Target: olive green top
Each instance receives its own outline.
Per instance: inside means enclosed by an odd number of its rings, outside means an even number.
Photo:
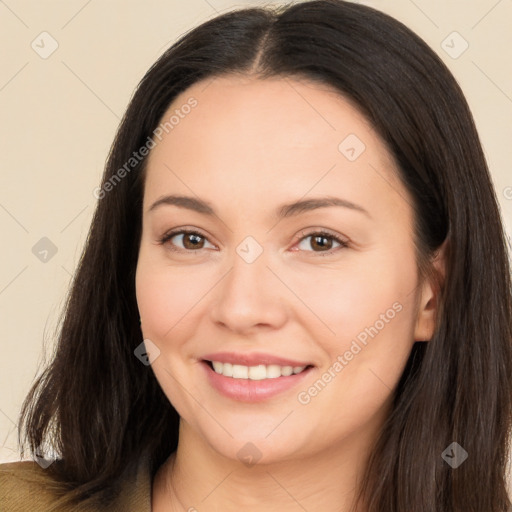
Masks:
[[[0,464],[0,512],[147,512],[151,512],[151,477],[147,459],[143,459],[134,471],[127,473],[120,482],[119,491],[114,499],[107,506],[96,503],[93,505],[84,503],[78,506],[67,506],[57,505],[58,498],[51,490],[53,480],[50,476],[48,470],[42,468],[36,461],[28,461]]]

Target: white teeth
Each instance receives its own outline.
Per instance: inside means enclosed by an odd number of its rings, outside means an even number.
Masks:
[[[281,368],[281,372],[283,376],[288,376],[292,375],[293,371],[293,367],[289,366],[285,366]]]
[[[303,366],[294,367],[290,366],[268,365],[260,365],[248,367],[248,366],[212,361],[213,368],[215,372],[224,376],[231,377],[237,379],[242,379],[259,380],[277,378],[283,376],[288,376],[302,372],[307,367]]]
[[[238,365],[234,364],[232,368],[232,376],[233,378],[242,379],[247,379],[248,377],[249,368],[246,366]]]
[[[233,375],[233,365],[230,363],[224,363],[223,366],[222,363],[217,363],[221,365],[222,365],[222,367],[220,371],[221,371],[224,376],[227,376],[232,377]]]
[[[248,369],[248,375],[249,379],[254,380],[261,380],[266,378],[266,369],[265,365],[260,365],[256,366],[250,367]]]
[[[277,378],[281,376],[281,367],[278,365],[269,365],[267,366],[266,367],[266,378]]]

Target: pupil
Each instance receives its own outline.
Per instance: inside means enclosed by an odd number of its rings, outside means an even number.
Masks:
[[[194,247],[197,247],[200,243],[201,237],[200,237],[197,235],[194,234],[190,234],[184,239]]]
[[[326,240],[328,240],[328,238],[324,236],[318,236],[314,237],[314,243],[325,249],[329,245],[330,245],[329,243],[325,243]],[[324,241],[324,243],[321,242]]]

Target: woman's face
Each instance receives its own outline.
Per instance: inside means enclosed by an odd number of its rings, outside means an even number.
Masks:
[[[197,83],[177,97],[161,122],[168,125],[158,128],[148,162],[143,205],[143,229],[135,283],[144,337],[161,351],[151,366],[163,390],[181,417],[184,430],[229,459],[250,457],[263,463],[300,458],[358,444],[376,433],[388,413],[393,393],[415,340],[429,339],[433,326],[429,285],[419,283],[415,257],[411,198],[397,177],[396,167],[380,139],[356,109],[333,91],[311,82],[284,79],[262,80],[225,76],[212,81]],[[205,360],[212,360],[225,375],[216,373]]]

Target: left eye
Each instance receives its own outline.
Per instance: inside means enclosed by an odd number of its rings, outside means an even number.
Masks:
[[[337,244],[342,247],[347,247],[348,243],[340,238],[334,235],[327,232],[316,232],[305,236],[300,240],[299,245],[303,244],[307,244],[311,247],[316,247],[321,249],[318,250],[309,251],[303,247],[301,248],[309,252],[330,252],[333,248],[333,243]],[[308,244],[308,239],[311,239]]]

